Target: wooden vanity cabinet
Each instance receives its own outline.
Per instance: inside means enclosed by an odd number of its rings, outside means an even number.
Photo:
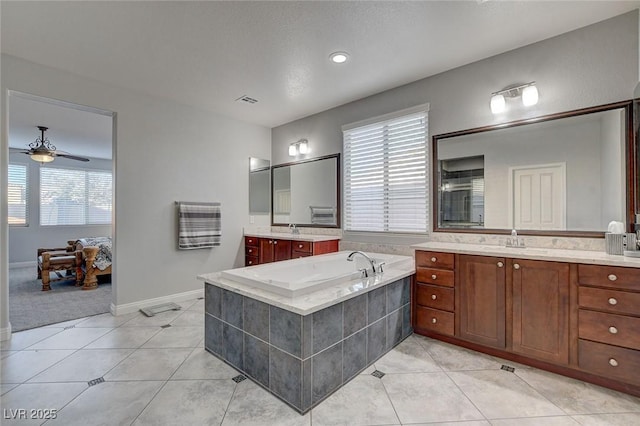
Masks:
[[[583,370],[640,386],[640,273],[634,268],[579,264],[578,272],[578,365]]]
[[[640,396],[640,270],[636,268],[458,254],[417,250],[416,255],[416,281],[413,302],[415,332],[475,350]],[[453,315],[453,335],[443,325],[451,326],[442,314]],[[455,296],[453,305],[444,303],[445,295]],[[434,263],[431,259],[446,259],[447,263]],[[447,287],[451,279],[456,284],[452,287]]]
[[[456,290],[459,294],[459,305],[456,311],[459,319],[457,322],[456,335],[463,339],[484,345],[504,349],[506,344],[506,262],[504,258],[489,257],[468,255],[458,255],[458,259],[456,271],[458,282]]]
[[[510,261],[512,282],[512,309],[513,317],[512,348],[513,352],[562,365],[568,365],[569,358],[569,264],[555,262],[514,259]]]
[[[310,241],[266,238],[251,236],[245,236],[245,266],[249,266],[278,261],[321,254],[336,252],[338,251],[338,240]]]
[[[287,260],[291,258],[291,240],[264,238],[259,238],[259,264],[269,263],[277,261]]]
[[[414,328],[418,331],[440,333],[438,334],[453,336],[455,329],[455,318],[454,309],[455,305],[454,276],[454,255],[449,253],[440,253],[421,251],[417,251],[415,260],[416,264],[416,283],[414,316],[415,314]]]

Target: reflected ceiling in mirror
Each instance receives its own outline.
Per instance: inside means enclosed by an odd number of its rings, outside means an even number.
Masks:
[[[433,136],[433,151],[434,231],[449,232],[504,233],[514,229],[523,234],[533,235],[602,236],[611,220],[626,222],[628,227],[635,209],[635,163],[628,154],[632,148],[631,119],[631,101],[612,104],[504,124]]]
[[[339,167],[339,154],[329,156],[280,165],[272,166],[272,225],[279,225],[297,224],[297,226],[338,228],[340,224],[339,184],[340,180]]]

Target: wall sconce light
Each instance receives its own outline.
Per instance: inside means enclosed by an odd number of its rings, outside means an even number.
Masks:
[[[298,155],[299,154],[307,154],[309,151],[308,139],[300,139],[300,140],[294,143],[290,144],[289,149],[289,155],[294,157]]]
[[[504,112],[506,109],[506,98],[514,98],[521,97],[524,106],[531,106],[537,104],[539,96],[538,95],[538,91],[534,81],[530,83],[509,87],[497,92],[491,94],[490,106],[493,114],[498,114]]]

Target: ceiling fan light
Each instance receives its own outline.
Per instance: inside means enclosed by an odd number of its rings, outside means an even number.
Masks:
[[[522,92],[522,102],[524,106],[531,106],[537,104],[539,97],[538,91],[536,85],[531,85],[524,88]]]
[[[504,112],[506,108],[506,102],[504,96],[501,94],[495,94],[491,97],[490,104],[491,110],[493,114],[498,114]]]
[[[30,155],[30,158],[35,161],[42,163],[48,163],[54,161],[54,157],[52,155],[48,154],[39,153],[35,153]]]

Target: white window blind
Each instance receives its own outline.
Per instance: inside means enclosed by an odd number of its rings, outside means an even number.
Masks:
[[[112,176],[110,172],[40,167],[40,222],[41,226],[104,224],[111,223],[112,197]]]
[[[15,226],[28,226],[28,186],[27,175],[28,169],[26,165],[9,164],[8,169],[8,224]]]
[[[423,110],[354,128],[343,130],[344,144],[344,209],[345,229],[349,231],[359,231],[405,233],[426,233],[428,229],[427,148],[427,112]]]

